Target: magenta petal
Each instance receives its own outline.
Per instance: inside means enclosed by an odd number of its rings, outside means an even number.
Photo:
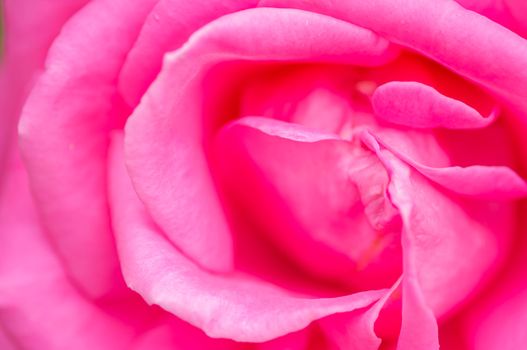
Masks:
[[[79,350],[125,350],[133,339],[133,330],[123,323],[111,317],[88,300],[70,283],[59,260],[49,245],[42,229],[29,192],[25,170],[20,162],[14,161],[10,166],[0,202],[0,326],[16,343],[16,349],[35,350],[49,349],[64,350],[74,349]]]
[[[495,120],[495,112],[488,117],[482,117],[476,110],[462,102],[443,95],[433,88],[417,82],[388,82],[377,88],[372,97],[372,106],[377,117],[391,123],[416,128],[434,128],[441,127],[451,129],[463,129],[482,128],[487,126]]]
[[[2,2],[0,13],[3,36],[1,41],[3,45],[0,60],[0,174],[4,174],[4,166],[9,154],[8,150],[15,142],[16,127],[23,102],[36,76],[44,64],[45,56],[51,43],[55,38],[63,25],[75,11],[76,11],[89,0],[54,1],[44,0],[6,0]],[[0,175],[0,186],[3,177]]]
[[[132,106],[136,106],[141,97],[160,70],[165,53],[179,48],[189,37],[197,29],[218,17],[226,14],[255,6],[257,2],[256,0],[231,0],[227,1],[209,0],[195,0],[191,2],[184,0],[160,0],[146,19],[140,34],[134,46],[129,53],[119,79],[119,87],[126,101]]]
[[[380,312],[394,292],[399,286],[401,282],[401,277],[385,294],[384,296],[368,309],[364,310],[359,310],[352,313],[334,315],[320,321],[320,325],[332,343],[339,349],[362,350],[377,350],[381,344],[382,340],[377,335],[374,328]]]
[[[502,166],[483,166],[477,165],[465,167],[456,166],[448,167],[431,167],[421,163],[400,151],[395,145],[385,142],[381,138],[369,133],[373,137],[381,144],[417,170],[422,174],[431,180],[452,191],[460,194],[479,197],[506,200],[516,199],[527,196],[527,183],[521,177],[508,167]]]
[[[140,293],[148,303],[159,305],[184,320],[201,329],[210,337],[229,338],[237,341],[260,342],[267,341],[304,328],[311,322],[335,313],[347,312],[366,307],[380,298],[386,291],[369,291],[342,297],[316,299],[293,295],[270,284],[240,274],[214,274],[206,271],[197,266],[166,240],[152,222],[131,185],[124,163],[121,137],[116,137],[111,149],[110,168],[111,207],[113,215],[119,254],[125,279],[130,288]]]
[[[527,342],[527,333],[524,328],[527,323],[527,291],[524,281],[524,286],[518,291],[511,293],[512,289],[508,294],[503,293],[492,300],[492,302],[478,310],[477,317],[473,319],[472,332],[470,339],[474,350],[492,350],[496,349],[509,350],[514,350],[523,348]],[[523,279],[525,282],[525,275]]]
[[[453,1],[407,0],[340,1],[320,0],[261,0],[259,6],[292,7],[315,11],[331,15],[372,30],[402,45],[412,48],[452,69],[456,72],[497,92],[516,105],[527,107],[527,42],[521,37],[500,25],[477,13],[470,11]],[[470,28],[470,35],[467,35],[467,28]]]
[[[63,259],[73,279],[90,294],[97,295],[104,294],[120,280],[113,240],[109,225],[108,209],[106,199],[106,154],[108,133],[112,122],[110,109],[116,93],[115,81],[126,54],[135,39],[144,18],[156,0],[141,0],[131,7],[127,1],[113,1],[94,1],[78,12],[64,28],[50,50],[46,65],[46,69],[37,82],[25,106],[19,127],[21,151],[28,169],[30,180],[42,217],[53,243]]]
[[[373,64],[391,57],[389,43],[372,32],[330,17],[298,10],[260,9],[247,10],[224,16],[197,31],[182,48],[166,57],[164,68],[126,124],[126,161],[135,188],[155,221],[175,244],[196,262],[210,269],[224,271],[232,268],[232,242],[230,233],[209,172],[209,168],[203,150],[204,138],[203,133],[204,127],[213,121],[203,121],[203,80],[209,68],[224,61],[241,60],[341,62]]]
[[[329,133],[320,133],[302,125],[261,117],[243,117],[225,126],[218,134],[213,145],[216,175],[220,178],[225,197],[235,201],[237,206],[243,207],[245,218],[250,221],[305,268],[319,276],[333,278],[360,289],[385,287],[395,281],[400,274],[400,244],[395,210],[390,204],[385,191],[388,181],[388,176],[382,165],[372,152]]]
[[[389,189],[392,200],[401,213],[404,225],[403,253],[406,260],[411,253],[411,264],[404,262],[404,271],[415,271],[427,303],[434,311],[435,315],[441,315],[468,296],[492,268],[499,256],[500,240],[497,236],[506,236],[510,228],[506,221],[497,228],[488,223],[481,222],[474,217],[467,204],[433,186],[427,179],[397,158],[389,151],[384,149],[372,139],[364,139],[370,148],[375,149],[379,156],[391,173],[391,181]],[[459,256],[472,263],[468,264],[459,264]],[[482,211],[481,215],[493,215],[491,211]],[[409,248],[413,252],[407,254]]]

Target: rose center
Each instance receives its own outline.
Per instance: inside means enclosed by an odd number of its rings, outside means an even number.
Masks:
[[[358,133],[365,128],[377,127],[368,98],[374,87],[374,82],[358,80],[351,90],[345,91],[324,76],[318,75],[319,79],[310,74],[310,80],[304,80],[304,75],[289,77],[293,81],[283,81],[287,92],[273,95],[260,91],[266,88],[264,84],[253,90],[248,89],[242,101],[242,115],[255,117],[243,118],[220,131],[216,148],[223,190],[230,209],[252,222],[249,226],[265,230],[264,234],[285,251],[304,268],[316,275],[338,279],[358,289],[383,287],[400,275],[400,224],[397,212],[386,196],[388,174],[376,156],[361,144]],[[302,142],[283,136],[266,133],[264,128],[275,128],[285,133],[294,132],[324,133],[338,135],[336,139],[317,142]]]

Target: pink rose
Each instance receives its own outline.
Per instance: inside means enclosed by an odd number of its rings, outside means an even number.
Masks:
[[[322,349],[521,349],[527,345],[527,280],[525,214],[527,147],[527,9],[523,0],[367,0],[195,0],[4,0],[3,9],[5,34],[0,86],[0,349]]]

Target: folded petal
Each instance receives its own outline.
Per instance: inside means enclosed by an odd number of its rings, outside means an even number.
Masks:
[[[211,67],[222,62],[236,60],[258,61],[341,62],[371,65],[391,57],[389,43],[372,32],[329,17],[297,10],[265,9],[253,9],[230,14],[210,23],[196,32],[181,49],[167,56],[163,70],[127,123],[125,142],[128,169],[137,192],[156,222],[176,245],[197,262],[210,269],[224,271],[232,268],[232,239],[212,181],[203,147],[206,140],[203,130],[218,121],[204,119],[203,106],[208,96],[204,96],[203,79]],[[274,27],[270,33],[268,27]]]
[[[493,270],[505,248],[500,241],[499,236],[506,236],[511,233],[510,212],[493,213],[491,207],[479,207],[479,216],[469,202],[463,201],[442,191],[434,186],[418,172],[405,164],[389,151],[383,148],[372,138],[364,138],[365,143],[376,151],[380,158],[390,171],[391,179],[389,190],[393,202],[401,212],[403,223],[403,270],[410,286],[403,283],[403,294],[406,285],[417,304],[427,305],[437,316],[441,315],[467,298],[489,275]],[[479,218],[485,216],[503,216],[497,225]],[[404,300],[403,295],[403,324],[404,324]]]
[[[371,291],[335,298],[314,298],[298,296],[264,282],[237,273],[223,274],[216,274],[205,271],[186,257],[166,239],[151,220],[137,196],[128,177],[124,164],[122,145],[122,140],[116,137],[111,151],[110,166],[110,178],[111,204],[120,259],[125,279],[131,288],[141,294],[148,303],[159,305],[184,320],[201,329],[210,337],[229,338],[237,341],[260,342],[267,341],[304,328],[317,319],[336,313],[347,312],[366,307],[380,298],[386,291]]]
[[[113,288],[120,279],[109,221],[106,197],[106,155],[108,132],[112,122],[111,107],[116,95],[115,80],[127,53],[135,39],[146,15],[156,0],[140,0],[132,6],[126,1],[99,0],[91,2],[73,17],[64,28],[50,50],[45,70],[37,82],[25,106],[19,127],[20,145],[40,212],[52,242],[60,254],[74,280],[91,295],[100,296]]]
[[[433,88],[417,82],[389,82],[377,87],[372,97],[372,106],[377,117],[391,123],[416,128],[434,128],[441,127],[450,129],[483,128],[492,123],[497,115],[494,113],[487,117],[481,116],[478,111],[462,102],[443,95]]]
[[[381,137],[376,136],[371,133],[367,133],[381,144],[399,157],[429,179],[454,192],[464,195],[490,199],[507,200],[517,199],[527,196],[527,182],[511,169],[504,166],[482,166],[478,165],[463,167],[458,166],[444,167],[432,167],[421,163],[398,149],[397,145],[393,145],[388,142],[383,141]]]
[[[329,133],[319,133],[305,126],[261,117],[245,117],[228,124],[218,134],[212,147],[215,161],[212,170],[218,175],[227,205],[233,211],[243,210],[243,219],[248,220],[304,267],[317,276],[336,279],[359,290],[386,287],[395,281],[400,274],[400,257],[398,229],[395,218],[396,213],[385,196],[387,174],[373,153]]]
[[[132,106],[136,106],[148,86],[155,78],[161,69],[162,59],[165,54],[178,48],[186,41],[193,32],[209,22],[223,15],[256,6],[257,0],[240,0],[218,1],[202,0],[189,2],[184,0],[160,0],[148,16],[134,46],[128,55],[119,79],[119,86],[125,100]]]
[[[376,335],[375,324],[381,311],[393,296],[394,292],[398,289],[401,283],[401,278],[400,278],[381,299],[368,309],[358,311],[350,313],[333,315],[320,321],[320,325],[331,342],[335,345],[337,349],[364,350],[377,350],[382,343],[382,339]]]

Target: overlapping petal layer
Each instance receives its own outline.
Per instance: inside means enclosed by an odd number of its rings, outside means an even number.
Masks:
[[[160,0],[150,13],[146,19],[138,39],[129,53],[119,78],[119,87],[125,99],[130,105],[135,107],[144,93],[161,69],[162,59],[165,54],[178,48],[198,29],[209,22],[223,15],[256,6],[257,0],[238,0],[220,1],[202,0],[189,2],[184,0]]]
[[[203,78],[208,69],[221,62],[236,60],[261,61],[292,61],[341,62],[360,64],[377,64],[391,58],[390,44],[372,32],[326,16],[297,10],[263,9],[252,9],[225,16],[195,33],[187,44],[173,54],[167,56],[163,70],[127,123],[125,141],[128,166],[135,189],[154,219],[174,243],[193,259],[209,269],[228,270],[232,265],[232,248],[230,233],[213,185],[203,148],[203,130],[211,121],[203,121]],[[271,33],[267,30],[270,25],[275,29]],[[260,43],[257,47],[251,44],[256,40]]]
[[[19,159],[13,159],[10,164],[5,186],[0,203],[0,270],[0,320],[3,330],[15,341],[16,347],[31,350],[50,349],[65,350],[74,348],[81,350],[95,349],[108,350],[127,349],[134,336],[133,328],[111,317],[88,300],[70,283],[61,263],[47,241],[39,222],[29,190],[26,173]],[[60,324],[60,333],[56,330]]]
[[[493,90],[506,99],[509,103],[526,108],[527,72],[524,68],[527,64],[527,42],[521,37],[483,16],[465,9],[453,1],[404,0],[386,1],[381,0],[369,1],[348,1],[338,2],[322,0],[262,0],[259,5],[303,9],[327,14],[370,29],[406,47],[414,49],[453,70],[463,76]],[[467,34],[466,28],[470,28],[470,35]]]
[[[126,1],[99,0],[92,2],[80,11],[64,28],[50,50],[46,64],[46,68],[36,84],[25,106],[19,127],[21,151],[28,169],[31,185],[44,223],[53,243],[75,281],[90,294],[100,296],[112,289],[120,279],[109,222],[106,194],[106,151],[108,143],[108,132],[113,121],[111,111],[116,95],[115,79],[146,15],[156,1],[152,0],[138,1],[133,7]]]
[[[263,342],[302,329],[315,320],[337,313],[348,312],[366,307],[386,294],[387,290],[368,291],[337,298],[314,298],[297,296],[266,283],[247,276],[233,273],[227,274],[215,274],[202,269],[184,255],[166,239],[151,220],[135,192],[125,169],[121,138],[115,137],[110,159],[111,203],[119,253],[124,275],[129,287],[138,292],[150,303],[159,305],[186,321],[204,330],[209,336],[234,339],[238,341]]]
[[[222,179],[219,186],[225,191],[225,197],[235,197],[237,201],[232,210],[244,209],[242,214],[262,230],[304,266],[319,276],[332,278],[359,289],[387,287],[401,274],[400,261],[399,229],[396,213],[386,197],[387,175],[377,158],[372,152],[331,134],[321,133],[304,126],[261,117],[247,117],[236,120],[222,129],[212,147],[217,166],[212,168]]]

